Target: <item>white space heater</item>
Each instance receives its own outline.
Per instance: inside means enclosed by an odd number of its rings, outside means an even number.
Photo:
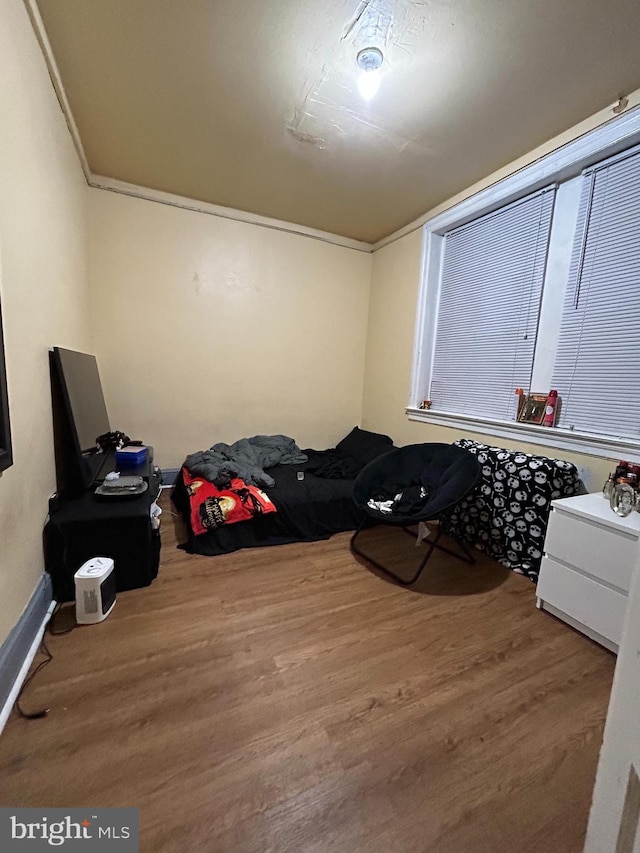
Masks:
[[[74,576],[76,597],[76,619],[78,624],[93,624],[103,621],[109,614],[115,605],[116,597],[116,584],[113,559],[106,557],[95,557],[84,563]]]

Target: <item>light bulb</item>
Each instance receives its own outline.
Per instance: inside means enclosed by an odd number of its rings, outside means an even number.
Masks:
[[[359,76],[357,81],[360,94],[366,100],[372,99],[378,91],[381,83],[381,75],[378,69],[363,70]]]
[[[376,94],[379,88],[381,80],[381,74],[380,69],[383,63],[384,58],[380,49],[376,47],[370,46],[359,51],[356,58],[356,63],[360,71],[357,82],[360,93],[364,99],[369,100]]]

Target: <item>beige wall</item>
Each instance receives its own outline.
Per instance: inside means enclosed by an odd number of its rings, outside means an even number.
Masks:
[[[178,468],[189,452],[258,433],[291,435],[303,446],[329,447],[360,421],[371,264],[371,255],[310,238],[95,189],[89,192],[91,291],[96,348],[112,426],[153,445],[159,465]]]
[[[568,459],[579,466],[590,492],[600,488],[612,466],[612,461],[598,457],[561,451],[461,430],[409,421],[404,411],[409,399],[416,309],[417,305],[422,247],[422,228],[418,229],[374,252],[363,402],[363,426],[389,434],[399,444],[426,441],[450,442],[463,435],[499,446],[518,448]],[[519,169],[574,138],[612,118],[611,110],[596,115],[460,194],[421,218],[425,221],[506,175]],[[637,106],[640,101],[640,91],[629,96],[630,106]]]
[[[4,0],[0,12],[0,234],[0,283],[15,464],[0,476],[0,644],[17,621],[43,573],[42,534],[50,494],[55,490],[48,357],[49,346],[64,345],[78,348],[89,346],[85,227],[86,184],[22,1]]]

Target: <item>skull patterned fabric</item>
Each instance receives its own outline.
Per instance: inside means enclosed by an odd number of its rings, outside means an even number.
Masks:
[[[502,564],[536,582],[542,558],[543,546],[552,500],[579,494],[580,484],[577,468],[570,462],[485,445],[466,438],[453,443],[475,454],[481,466],[481,475],[476,487],[451,513],[443,524],[446,532],[470,542]]]

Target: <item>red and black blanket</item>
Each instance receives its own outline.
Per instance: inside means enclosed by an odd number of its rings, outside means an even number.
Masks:
[[[264,491],[253,485],[249,485],[241,478],[232,478],[227,487],[220,489],[204,477],[192,477],[187,468],[182,467],[182,476],[190,502],[190,520],[193,533],[197,536],[224,525],[232,524],[270,513],[276,512],[276,507]]]

